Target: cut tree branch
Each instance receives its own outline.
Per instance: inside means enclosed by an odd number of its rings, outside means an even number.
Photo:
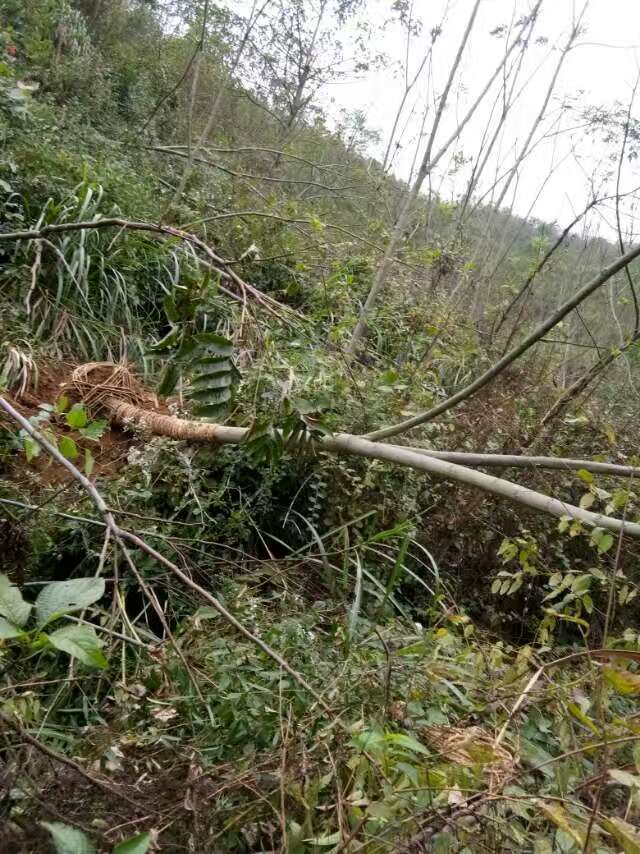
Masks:
[[[98,230],[115,227],[125,230],[144,231],[178,239],[194,245],[208,258],[214,271],[235,284],[243,295],[249,294],[264,308],[274,314],[295,314],[299,317],[298,313],[273,299],[245,281],[215,252],[202,239],[191,233],[171,226],[141,221],[132,221],[121,218],[111,217],[102,219],[64,223],[54,223],[35,229],[14,232],[0,233],[0,242],[5,241],[38,240],[46,236],[73,231],[92,229]],[[220,291],[236,299],[238,295],[221,286]]]
[[[371,442],[361,436],[339,433],[318,441],[317,449],[342,454],[352,454],[412,468],[445,479],[454,481],[504,498],[532,509],[561,518],[575,519],[589,526],[599,527],[618,533],[623,529],[622,520],[591,512],[503,479],[475,471],[469,468],[407,448]],[[118,398],[110,397],[104,402],[111,420],[121,426],[135,425],[147,430],[152,434],[179,440],[227,444],[240,444],[250,432],[248,428],[230,426],[186,420],[141,408]],[[640,537],[640,524],[624,521],[624,533],[634,537]],[[0,407],[4,405],[0,397]]]

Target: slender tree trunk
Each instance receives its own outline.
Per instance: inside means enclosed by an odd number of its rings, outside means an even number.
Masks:
[[[574,24],[566,44],[562,49],[540,109],[532,125],[527,138],[511,169],[495,203],[495,208],[499,209],[502,205],[512,183],[532,143],[535,134],[546,113],[564,62],[574,43],[580,31],[580,27],[588,6],[589,0],[586,0],[581,12]]]
[[[529,24],[529,17],[524,21],[517,36],[485,86],[455,130],[435,155],[432,154],[435,140],[454,80],[472,30],[481,0],[476,0],[466,27],[446,84],[440,99],[427,145],[419,170],[409,192],[405,197],[393,229],[385,255],[378,269],[346,350],[347,358],[353,358],[358,350],[366,330],[368,317],[386,284],[389,272],[395,255],[400,244],[415,201],[426,178],[458,137],[473,115],[507,62],[509,57],[519,42],[520,37]],[[532,15],[537,15],[543,0],[538,0]]]
[[[191,150],[191,156],[184,170],[174,195],[166,211],[165,216],[176,206],[183,194],[192,170],[193,157],[202,149],[212,129],[230,82],[239,64],[254,26],[263,12],[273,0],[266,0],[256,13],[257,0],[253,0],[252,6],[244,33],[232,60],[231,67],[225,71],[210,109],[208,119],[202,132],[196,144]],[[191,148],[191,138],[188,144]]]

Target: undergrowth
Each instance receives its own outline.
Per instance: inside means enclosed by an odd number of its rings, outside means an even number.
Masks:
[[[158,551],[119,542],[72,477],[29,433],[3,418],[0,439],[0,789],[2,852],[347,852],[640,852],[640,788],[637,547],[599,528],[548,518],[408,468],[325,452],[316,440],[342,430],[362,434],[434,406],[482,372],[499,354],[474,315],[487,274],[476,251],[485,209],[451,240],[442,236],[457,207],[437,198],[419,211],[386,300],[369,317],[366,348],[350,360],[344,352],[390,235],[384,209],[393,210],[404,188],[320,117],[284,145],[281,127],[237,80],[230,82],[212,140],[216,156],[245,141],[258,142],[242,168],[276,178],[258,193],[246,177],[195,162],[181,198],[174,199],[185,159],[166,150],[205,109],[179,89],[163,100],[191,57],[197,15],[184,17],[184,32],[169,34],[152,5],[65,0],[8,0],[0,5],[0,234],[111,217],[182,227],[229,261],[220,269],[194,243],[158,231],[89,228],[0,243],[0,386],[4,398],[92,481],[119,524]],[[460,406],[398,441],[428,448],[494,453],[522,451],[555,397],[556,353],[528,358]],[[635,410],[613,385],[563,414],[542,437],[553,455],[636,463]],[[139,387],[139,402],[179,419],[203,414],[249,430],[247,439],[234,447],[162,439],[130,423],[107,425],[104,407],[115,365]],[[619,519],[638,516],[638,487],[587,471],[511,470],[512,481]],[[544,226],[495,213],[496,227],[516,231],[503,280],[491,281],[498,309],[536,264],[549,239]],[[216,92],[225,80],[236,19],[217,8],[200,74]],[[254,637],[243,635],[202,599],[211,593]],[[297,679],[266,653],[264,644],[291,665]],[[324,190],[322,180],[346,185],[342,195]],[[166,568],[169,560],[185,574],[190,586]],[[449,297],[469,290],[473,299],[459,304]],[[486,256],[504,250],[499,233]],[[584,259],[573,246],[562,263]]]

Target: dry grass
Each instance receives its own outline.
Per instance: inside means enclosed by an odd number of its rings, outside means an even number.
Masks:
[[[156,408],[158,404],[157,396],[144,389],[129,366],[125,363],[101,362],[90,362],[78,366],[73,371],[68,386],[88,407],[97,408],[103,407],[108,398],[115,397],[140,407],[146,407]]]

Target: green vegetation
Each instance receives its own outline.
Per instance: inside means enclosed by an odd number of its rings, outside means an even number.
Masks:
[[[448,147],[448,173],[469,172],[467,189],[453,200],[394,176],[392,139],[382,162],[371,155],[378,140],[361,112],[328,117],[325,87],[391,61],[374,51],[365,0],[268,2],[233,11],[234,4],[130,0],[0,0],[0,552],[0,850],[10,852],[383,852],[640,852],[640,790],[638,576],[640,503],[635,386],[640,330],[635,289],[639,252],[618,223],[618,239],[584,238],[494,205],[481,179],[486,149]],[[606,146],[608,176],[636,158],[638,127],[624,104],[609,111],[579,104],[585,135]],[[506,72],[493,81],[509,112],[518,61],[546,45],[497,27]],[[454,458],[448,471],[420,451],[547,456],[566,461],[564,468]],[[506,365],[499,361],[568,304],[589,280],[594,293],[569,309]],[[431,175],[447,134],[430,115],[432,138],[415,162]],[[387,4],[396,24],[418,35],[408,3]],[[389,427],[398,447],[364,440]],[[591,471],[592,462],[620,463],[624,471]],[[618,217],[626,198],[619,176],[614,201]],[[535,12],[516,24],[526,36],[535,23]],[[487,141],[502,119],[490,114]],[[448,33],[431,32],[429,51]],[[618,269],[595,277],[628,252]]]

